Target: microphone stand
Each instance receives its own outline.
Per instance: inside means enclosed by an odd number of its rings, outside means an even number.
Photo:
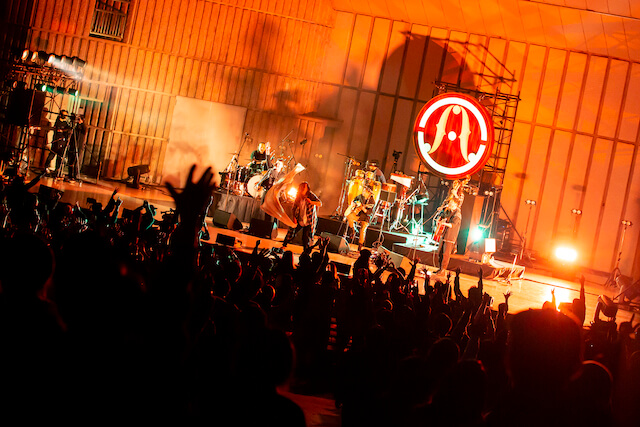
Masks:
[[[235,170],[229,176],[233,178],[233,185],[237,184],[238,164],[239,154],[240,154],[246,142],[249,138],[249,133],[245,133],[244,138],[242,138],[238,151],[233,155],[232,159],[226,168],[233,167],[234,160],[236,164]],[[226,211],[232,184],[232,180],[230,178],[227,187],[226,195],[223,208]]]
[[[294,143],[294,141],[289,139],[289,136],[293,133],[295,129],[291,129],[291,131],[280,140],[281,145],[287,142],[290,144]],[[289,144],[289,150],[291,151],[291,155],[295,166],[297,163],[294,151]],[[288,171],[288,167],[290,162],[288,162],[287,167]]]

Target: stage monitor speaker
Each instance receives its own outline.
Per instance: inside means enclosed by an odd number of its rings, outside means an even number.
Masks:
[[[231,246],[231,247],[235,246],[235,237],[219,233],[216,236],[216,243],[222,245],[227,246]]]
[[[337,273],[344,276],[349,276],[351,271],[351,265],[335,261],[331,261],[332,263],[336,265]]]
[[[216,210],[213,217],[213,223],[215,226],[229,229],[238,231],[242,229],[242,224],[236,217],[233,213],[228,212],[220,210]]]
[[[386,251],[390,259],[393,263],[396,268],[402,268],[406,271],[404,272],[408,274],[411,269],[411,264],[410,260],[406,257],[400,254],[396,253],[392,251]]]
[[[278,233],[278,229],[276,223],[271,221],[255,218],[251,218],[250,224],[248,233],[253,236],[266,238],[271,239],[275,239]]]
[[[328,237],[329,239],[328,251],[333,253],[337,253],[345,255],[349,252],[349,245],[347,241],[344,237],[332,234],[326,232],[322,232],[320,237]]]
[[[20,126],[39,126],[41,121],[43,111],[45,102],[45,93],[31,89],[15,89],[10,95],[6,118],[8,123]]]
[[[38,191],[38,195],[42,202],[50,201],[54,200],[54,198],[59,192],[61,195],[65,193],[64,192],[60,190],[50,187],[47,186],[43,184],[40,184]]]

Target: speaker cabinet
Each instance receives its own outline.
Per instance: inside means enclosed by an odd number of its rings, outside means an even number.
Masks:
[[[8,123],[20,126],[39,126],[41,119],[45,102],[45,93],[31,89],[15,89],[10,95],[7,113],[7,119]]]
[[[235,237],[219,233],[216,236],[216,243],[222,245],[227,246],[231,246],[231,247],[235,246]]]
[[[38,195],[41,201],[45,202],[54,200],[54,199],[57,195],[58,194],[64,194],[64,192],[60,190],[47,186],[41,183],[38,189]]]
[[[349,245],[347,241],[344,237],[331,234],[326,232],[322,232],[320,237],[328,237],[329,239],[328,251],[333,253],[337,253],[345,255],[349,252]]]
[[[351,265],[335,261],[331,262],[336,265],[337,273],[340,275],[349,277],[351,270]]]
[[[272,240],[276,238],[278,233],[278,229],[276,223],[271,221],[255,218],[251,218],[250,224],[248,233],[253,236],[267,238]]]
[[[469,249],[469,246],[473,243],[469,238],[469,232],[476,228],[480,221],[483,206],[484,196],[476,196],[468,194],[466,195],[461,209],[462,217],[459,234],[457,240],[457,253],[461,255],[466,254]]]
[[[228,212],[220,210],[216,210],[213,217],[213,223],[215,226],[229,229],[237,231],[242,229],[242,224],[236,217],[233,213]]]
[[[402,267],[405,271],[405,273],[409,273],[411,269],[411,262],[407,257],[392,251],[386,251],[389,258],[393,263],[396,268]]]

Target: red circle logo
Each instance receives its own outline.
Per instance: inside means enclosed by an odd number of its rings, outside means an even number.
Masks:
[[[491,155],[494,142],[494,132],[492,120],[487,110],[475,99],[467,95],[456,93],[446,93],[433,98],[422,108],[415,121],[413,136],[416,149],[421,159],[432,173],[445,179],[457,179],[476,173],[486,164]]]

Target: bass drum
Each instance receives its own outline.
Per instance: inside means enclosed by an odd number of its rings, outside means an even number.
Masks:
[[[260,182],[266,174],[268,172],[262,172],[252,176],[247,182],[247,192],[254,198],[263,198],[265,191],[265,189],[259,185]]]

